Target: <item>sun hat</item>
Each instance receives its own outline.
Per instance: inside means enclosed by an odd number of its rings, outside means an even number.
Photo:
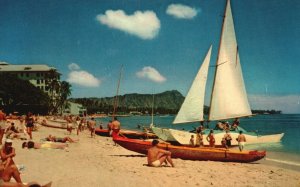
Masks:
[[[14,142],[10,139],[6,139],[5,142],[6,143],[12,143]]]

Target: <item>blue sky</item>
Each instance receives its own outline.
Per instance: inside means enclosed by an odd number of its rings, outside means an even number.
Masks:
[[[178,90],[185,96],[210,45],[213,45],[211,65],[215,63],[218,49],[222,20],[226,0],[159,0],[155,1],[141,0],[91,0],[87,1],[81,0],[0,0],[0,60],[13,64],[46,64],[56,67],[62,75],[61,79],[69,81],[72,85],[72,97],[100,97],[111,96],[115,95],[121,64],[124,67],[120,90],[120,94],[131,93],[157,93],[169,90]],[[251,108],[256,109],[277,109],[287,113],[300,113],[300,78],[299,74],[300,66],[300,41],[299,37],[300,29],[300,0],[231,0],[231,3],[244,78]],[[211,90],[213,70],[211,68],[207,90]]]

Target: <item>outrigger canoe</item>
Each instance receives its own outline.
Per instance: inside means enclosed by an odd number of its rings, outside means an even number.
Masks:
[[[120,134],[128,138],[137,139],[151,139],[158,138],[154,133],[144,132],[128,130],[122,130],[121,128],[120,133]],[[104,129],[96,128],[95,131],[96,134],[101,136],[105,136],[109,137],[109,134],[108,129]]]
[[[61,121],[53,120],[48,120],[44,119],[39,123],[43,126],[54,128],[65,129],[67,129],[67,122],[65,121],[59,120]]]
[[[250,151],[244,150],[241,152],[238,150],[227,150],[223,148],[191,147],[185,146],[177,146],[164,143],[158,143],[158,147],[171,152],[172,154],[172,158],[178,158],[186,160],[192,160],[211,161],[234,162],[246,162],[244,163],[258,161],[266,156],[266,151],[262,151],[252,150]],[[143,154],[147,154],[147,150],[152,147],[152,142],[148,141],[137,140],[125,138],[123,137],[117,136],[113,138],[115,142],[126,149],[139,153]]]

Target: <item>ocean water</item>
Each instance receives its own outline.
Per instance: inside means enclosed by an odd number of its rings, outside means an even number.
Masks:
[[[267,150],[267,160],[277,162],[298,166],[300,167],[300,140],[299,142],[300,134],[300,114],[279,114],[277,115],[257,115],[252,117],[240,119],[240,126],[246,129],[244,130],[257,132],[260,135],[284,133],[284,135],[281,142],[277,143],[260,144],[252,145],[247,145],[245,149]],[[121,123],[122,128],[126,129],[137,130],[142,130],[138,128],[138,126],[145,127],[149,127],[152,120],[152,116],[133,116],[129,117],[120,117],[118,118]],[[175,117],[176,116],[170,115],[164,116],[154,116],[153,119],[154,124],[159,127],[172,128],[177,129],[192,130],[200,124],[198,123],[181,124],[173,125],[172,123]],[[108,122],[111,118],[97,118],[98,124],[103,123],[104,128]],[[210,122],[209,127],[214,128],[216,123],[217,122]]]

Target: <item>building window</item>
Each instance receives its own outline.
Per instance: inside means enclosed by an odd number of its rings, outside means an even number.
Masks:
[[[40,84],[40,80],[38,78],[37,80],[37,84]]]
[[[19,75],[22,77],[25,75],[22,73]]]
[[[29,77],[29,73],[26,73],[26,77]]]
[[[39,77],[40,75],[40,73],[36,73],[36,76]]]

